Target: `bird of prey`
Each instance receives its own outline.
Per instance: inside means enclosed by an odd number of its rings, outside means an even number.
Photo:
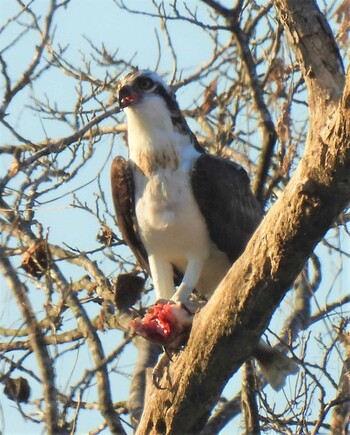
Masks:
[[[182,115],[174,94],[158,75],[148,70],[136,70],[121,77],[118,88],[119,103],[127,118],[127,138],[129,150],[129,160],[117,156],[113,161],[111,171],[112,194],[119,228],[125,241],[131,249],[142,268],[151,275],[157,299],[161,302],[149,308],[144,318],[133,325],[137,333],[165,346],[177,345],[191,322],[194,308],[191,296],[194,289],[208,300],[235,260],[242,254],[249,239],[262,218],[263,210],[251,191],[249,178],[245,170],[233,161],[209,154],[201,146]],[[296,372],[297,366],[293,361],[261,341],[257,347],[256,357],[269,383],[276,389],[282,388],[287,374]],[[175,286],[176,279],[180,283]]]

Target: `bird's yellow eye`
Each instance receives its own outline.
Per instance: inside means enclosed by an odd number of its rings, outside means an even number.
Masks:
[[[154,85],[154,83],[152,79],[148,77],[139,77],[137,80],[137,84],[140,89],[143,90],[147,90],[151,89]]]

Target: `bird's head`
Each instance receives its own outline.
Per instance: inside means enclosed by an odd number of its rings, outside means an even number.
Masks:
[[[161,122],[164,120],[164,110],[167,110],[174,129],[180,133],[185,135],[189,135],[192,142],[198,151],[202,152],[202,149],[194,135],[189,128],[185,119],[182,115],[174,93],[163,81],[156,73],[149,70],[135,70],[119,78],[117,93],[119,104],[122,109],[140,110],[147,113],[152,116],[149,112],[153,112],[153,118],[159,115],[159,119],[152,121]]]
[[[118,94],[119,104],[122,109],[133,106],[150,98],[158,97],[163,99],[167,105],[176,103],[175,98],[169,87],[167,87],[161,78],[154,72],[147,70],[135,70],[123,76],[119,81],[119,85],[117,90]]]

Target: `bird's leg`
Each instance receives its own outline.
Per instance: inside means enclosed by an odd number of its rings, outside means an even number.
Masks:
[[[193,315],[198,308],[199,308],[199,304],[189,299],[191,295],[199,280],[203,267],[204,259],[193,258],[189,258],[188,262],[182,282],[178,288],[177,292],[172,296],[171,300],[177,303],[179,302],[183,304]]]
[[[169,300],[173,296],[174,292],[173,269],[172,265],[168,262],[156,255],[149,255],[149,263],[152,277],[157,300]]]
[[[173,272],[172,265],[157,256],[150,255],[149,260],[157,298],[166,299],[150,307],[143,318],[134,319],[131,326],[136,333],[148,339],[164,346],[168,352],[177,352],[186,342],[191,329],[193,315],[199,307],[197,302],[188,300],[199,279],[203,265],[203,260],[193,259],[189,259],[184,276],[183,281],[174,295]],[[169,361],[169,354],[165,353],[160,359],[153,371],[153,381],[159,388],[159,381],[162,377],[165,368]]]

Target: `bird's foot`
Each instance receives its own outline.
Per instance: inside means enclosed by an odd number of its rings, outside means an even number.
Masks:
[[[171,362],[171,357],[167,351],[165,351],[160,357],[154,368],[153,367],[152,376],[153,384],[155,385],[157,389],[165,389],[166,387],[162,387],[160,383],[162,379],[165,371],[169,362],[170,360]]]
[[[169,350],[169,351],[178,349],[185,344],[188,338],[192,323],[193,315],[191,311],[181,303],[176,303],[173,301],[166,301],[166,303],[158,303],[148,308],[143,318],[136,318],[129,324],[135,333],[142,336],[148,340],[163,346]]]

